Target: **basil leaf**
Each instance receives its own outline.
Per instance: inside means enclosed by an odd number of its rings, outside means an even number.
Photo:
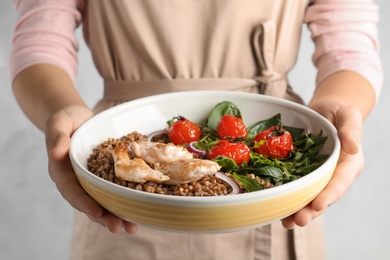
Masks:
[[[238,107],[233,103],[229,101],[224,101],[219,103],[212,109],[212,110],[207,119],[206,125],[211,129],[215,131],[222,116],[230,114],[235,116],[241,118],[241,113]]]
[[[251,140],[252,139],[259,133],[266,130],[271,127],[274,126],[278,125],[281,119],[281,117],[280,113],[272,117],[271,118],[260,121],[251,126],[247,128],[248,132],[248,134],[247,139]]]
[[[293,140],[297,139],[298,138],[304,133],[305,129],[301,128],[299,128],[288,126],[283,125],[283,128],[289,132],[292,136]]]

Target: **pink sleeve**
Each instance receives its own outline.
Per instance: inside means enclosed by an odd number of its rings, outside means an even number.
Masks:
[[[23,69],[34,64],[43,63],[53,64],[61,68],[68,73],[72,80],[74,80],[77,72],[77,58],[78,44],[74,34],[75,30],[81,22],[81,14],[78,8],[77,0],[63,0],[59,1],[45,0],[14,0],[14,4],[19,16],[14,30],[12,51],[9,62],[9,67],[11,80]]]
[[[379,19],[378,7],[369,0],[314,0],[307,10],[305,20],[311,33],[316,47],[313,57],[313,61],[318,70],[317,84],[333,73],[342,70],[348,70],[358,73],[367,79],[372,85],[378,98],[382,85],[383,79],[381,63],[378,53],[379,51],[379,42],[377,32],[377,23]]]

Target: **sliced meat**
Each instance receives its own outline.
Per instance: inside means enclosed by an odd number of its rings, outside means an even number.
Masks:
[[[133,142],[128,146],[134,153],[138,157],[142,158],[146,162],[150,164],[154,164],[158,162],[162,163],[166,163],[181,160],[188,160],[193,158],[193,154],[186,149],[180,146],[177,146],[172,143],[167,144],[155,142]]]
[[[155,169],[159,170],[171,178],[163,183],[170,184],[178,184],[189,183],[193,181],[197,181],[206,176],[215,174],[220,168],[219,164],[213,161],[201,159],[190,159],[186,160],[183,160],[165,163],[155,163]]]
[[[144,160],[140,158],[130,159],[128,153],[128,149],[126,145],[122,145],[115,148],[112,153],[114,159],[115,165],[114,164],[116,176],[124,180],[142,183],[148,181],[152,181],[160,183],[169,180],[169,177],[165,175],[161,172],[157,170],[152,169]]]

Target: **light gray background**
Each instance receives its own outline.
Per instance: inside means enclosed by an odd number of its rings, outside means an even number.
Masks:
[[[72,208],[61,197],[48,175],[43,135],[26,118],[20,110],[12,94],[7,68],[13,26],[16,16],[11,0],[0,2],[0,120],[1,124],[0,147],[1,151],[0,162],[0,259],[68,259],[73,215]],[[390,259],[390,212],[389,208],[390,184],[389,162],[390,158],[390,117],[390,98],[389,77],[386,69],[390,67],[390,35],[387,30],[390,23],[390,2],[385,0],[377,0],[381,10],[381,19],[379,27],[381,43],[381,56],[383,63],[385,78],[384,88],[377,106],[364,125],[364,147],[366,155],[366,168],[342,199],[325,213],[326,234],[329,260],[379,260]],[[96,71],[82,37],[80,28],[77,32],[81,48],[79,53],[80,65],[77,86],[89,105],[93,106],[102,93],[102,83]],[[308,31],[304,28],[301,50],[297,66],[290,76],[291,83],[306,100],[310,97],[313,88],[315,71],[311,62],[311,55],[313,48]]]

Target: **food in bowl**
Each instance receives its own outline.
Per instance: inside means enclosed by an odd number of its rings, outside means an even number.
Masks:
[[[218,196],[257,191],[285,184],[308,174],[318,168],[327,160],[328,156],[320,153],[321,149],[326,141],[327,137],[322,135],[322,130],[317,134],[307,132],[302,128],[282,125],[281,113],[266,119],[262,119],[247,127],[244,121],[239,107],[230,101],[223,101],[214,106],[207,117],[201,122],[195,123],[182,116],[174,117],[168,121],[165,129],[146,135],[136,132],[131,132],[118,139],[109,138],[95,148],[88,159],[88,169],[97,176],[114,183],[136,190],[167,195],[188,196]]]
[[[163,94],[135,100],[116,106],[94,116],[77,129],[72,136],[69,154],[72,165],[80,184],[90,196],[109,212],[125,220],[147,227],[167,231],[193,233],[222,233],[240,231],[269,224],[290,215],[299,210],[309,203],[321,192],[331,179],[339,157],[340,145],[336,129],[328,120],[312,110],[302,105],[277,98],[262,95],[229,91],[185,91],[175,93]],[[135,129],[140,133],[147,134],[166,128],[168,121],[179,112],[194,122],[202,123],[216,104],[225,100],[229,100],[238,106],[242,113],[242,119],[248,126],[253,125],[260,119],[271,118],[280,112],[283,125],[305,129],[305,133],[323,133],[327,138],[320,154],[329,154],[328,158],[320,167],[306,175],[288,183],[259,191],[249,192],[226,196],[168,196],[137,190],[113,183],[95,175],[88,170],[88,159],[98,145],[107,141],[108,137],[114,137],[119,139]],[[102,156],[101,161],[107,160]],[[115,142],[113,138],[109,143]]]
[[[119,177],[115,173],[115,163],[112,154],[115,148],[125,146],[130,158],[134,158],[136,156],[127,148],[131,143],[138,142],[146,142],[148,137],[137,132],[132,132],[118,139],[113,138],[109,138],[94,149],[88,160],[88,169],[94,174],[106,180],[117,184],[126,187],[141,191],[160,194],[183,196],[202,196],[225,195],[232,192],[231,186],[214,176],[206,176],[197,181],[191,181],[187,183],[170,185],[155,181],[148,180],[146,181],[129,181]]]

